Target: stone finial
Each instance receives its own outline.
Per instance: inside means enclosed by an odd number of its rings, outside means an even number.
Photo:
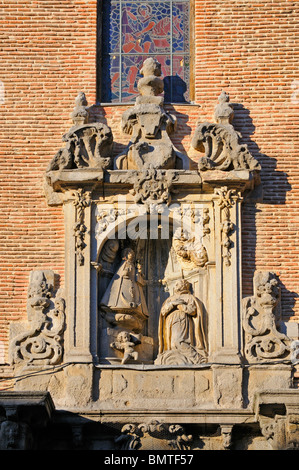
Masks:
[[[234,112],[232,107],[229,103],[230,97],[229,99],[229,94],[228,94],[224,91],[222,91],[218,98],[218,104],[216,105],[214,115],[216,123],[223,124],[231,124],[234,116]]]
[[[71,120],[72,118],[74,124],[77,125],[82,125],[88,123],[89,119],[89,113],[87,109],[87,102],[86,97],[84,92],[79,92],[75,100],[75,106],[72,113],[71,114]]]

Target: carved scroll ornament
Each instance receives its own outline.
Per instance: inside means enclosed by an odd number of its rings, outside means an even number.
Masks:
[[[192,141],[192,147],[197,150],[206,154],[199,159],[198,167],[200,171],[203,171],[215,169],[227,171],[237,169],[260,170],[260,166],[257,160],[251,154],[248,149],[247,145],[239,143],[240,134],[235,130],[231,123],[233,119],[234,113],[229,101],[229,95],[222,91],[219,97],[219,103],[215,109],[215,123],[204,122],[197,125]]]
[[[32,271],[28,291],[27,313],[28,317],[28,328],[23,332],[14,337],[10,345],[10,357],[12,365],[21,363],[30,364],[57,364],[62,360],[63,349],[62,345],[65,322],[65,300],[58,294],[52,300],[53,290],[53,286],[48,279],[53,277],[53,273],[38,271]]]
[[[84,92],[80,93],[76,99],[76,106],[71,116],[75,125],[63,136],[63,142],[65,142],[65,147],[59,150],[49,165],[47,171],[66,170],[64,169],[95,168],[101,170],[109,169],[112,164],[112,156],[113,136],[110,128],[105,124],[97,122],[92,123],[88,123],[89,117],[89,113],[85,105],[87,104]]]
[[[137,450],[142,448],[143,440],[147,435],[165,442],[165,449],[178,450],[191,450],[191,447],[193,439],[193,435],[187,435],[183,427],[175,424],[171,425],[164,423],[160,423],[157,421],[153,421],[149,424],[143,423],[139,425],[133,424],[127,424],[121,429],[121,433],[119,437],[117,437],[115,441],[121,450]]]

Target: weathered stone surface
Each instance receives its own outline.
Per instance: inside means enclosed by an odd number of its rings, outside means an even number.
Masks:
[[[169,297],[163,304],[161,309],[159,323],[159,354],[155,362],[157,364],[169,364],[173,365],[188,364],[197,364],[207,361],[207,345],[203,323],[203,310],[199,300],[190,293],[191,285],[187,280],[181,280],[176,283],[174,291],[174,295]]]
[[[278,330],[280,299],[280,290],[278,280],[274,273],[268,272],[256,272],[254,279],[254,296],[243,300],[243,325],[245,333],[245,353],[249,362],[268,361],[274,361],[280,358],[286,358],[290,356],[290,339],[283,333]]]
[[[18,324],[11,324],[10,358],[11,364],[21,364],[22,366],[31,364],[50,365],[61,363],[63,352],[62,342],[63,340],[63,333],[65,326],[65,300],[59,291],[53,299],[54,283],[54,272],[49,270],[47,271],[32,271],[30,275],[30,280],[28,290],[27,311],[28,323],[21,322],[18,335],[17,333]]]
[[[161,74],[161,66],[154,58],[148,58],[145,61],[141,70],[143,77],[138,83],[138,88],[141,94],[136,100],[136,105],[125,112],[122,117],[122,131],[132,136],[130,142],[126,151],[115,159],[114,166],[115,169],[135,169],[140,170],[153,168],[158,169],[189,168],[187,156],[181,154],[174,146],[169,138],[169,134],[175,131],[176,121],[174,117],[166,112],[163,107],[163,98],[158,96],[163,90],[163,80],[160,78]]]
[[[0,391],[0,409],[4,410],[4,416],[2,415],[0,421],[0,450],[30,450],[35,448],[34,437],[34,433],[39,432],[50,422],[54,411],[54,404],[49,393],[23,392],[10,392]]]
[[[129,107],[122,117],[122,131],[132,137],[124,151],[116,157],[112,167],[112,133],[103,123],[90,123],[85,94],[78,95],[72,117],[74,125],[64,138],[66,144],[51,162],[45,175],[45,187],[49,204],[62,204],[65,223],[65,294],[54,295],[54,275],[52,271],[38,271],[31,277],[27,309],[28,321],[23,319],[11,325],[11,360],[15,375],[15,391],[50,391],[57,409],[49,431],[52,440],[57,429],[63,429],[58,445],[74,449],[156,449],[197,450],[264,449],[295,447],[298,442],[299,415],[296,403],[297,393],[289,397],[294,367],[298,362],[298,328],[288,337],[292,329],[286,320],[281,324],[279,280],[273,272],[257,273],[254,279],[254,294],[242,300],[242,216],[241,205],[246,203],[248,194],[259,182],[259,164],[242,143],[232,124],[234,112],[227,95],[222,92],[215,110],[215,123],[199,123],[193,138],[192,158],[199,157],[198,170],[189,170],[189,155],[178,152],[170,139],[171,133],[176,132],[176,119],[163,108],[161,65],[151,57],[144,62],[135,106]],[[0,404],[0,419],[2,436],[21,436],[21,443],[1,437],[2,446],[30,447],[30,437],[19,418],[10,423]]]
[[[86,107],[87,103],[86,98],[84,93],[80,93],[76,99],[76,106],[71,116],[73,120],[74,126],[63,137],[63,141],[66,143],[64,148],[60,149],[50,163],[46,172],[55,171],[59,171],[67,169],[84,168],[97,168],[101,170],[110,168],[112,164],[111,156],[113,143],[113,136],[110,128],[105,124],[96,122],[94,123],[89,123],[89,114]]]
[[[229,104],[229,96],[223,91],[219,97],[219,103],[215,109],[215,119],[216,123],[212,123],[206,122],[198,124],[193,136],[192,143],[193,148],[205,154],[204,156],[199,159],[198,167],[201,172],[215,168],[219,170],[230,171],[236,169],[260,170],[260,166],[258,162],[250,153],[246,144],[239,144],[240,133],[236,132],[232,124],[231,125],[234,113],[232,108]]]

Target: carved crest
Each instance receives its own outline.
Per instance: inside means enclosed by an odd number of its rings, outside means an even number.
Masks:
[[[132,192],[136,203],[141,203],[146,205],[149,210],[151,205],[155,206],[164,203],[169,205],[171,201],[171,195],[174,191],[173,183],[176,179],[176,174],[172,172],[170,173],[164,170],[158,170],[154,168],[150,168],[136,173],[134,180],[134,184]]]

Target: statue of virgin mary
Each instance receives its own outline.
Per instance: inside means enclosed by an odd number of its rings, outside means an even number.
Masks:
[[[143,288],[146,283],[141,273],[140,266],[136,269],[135,262],[135,252],[130,248],[125,248],[122,253],[122,261],[118,269],[112,278],[100,302],[100,309],[104,312],[104,316],[109,323],[125,327],[130,327],[136,331],[141,329],[143,323],[148,317],[148,311],[143,290]]]

